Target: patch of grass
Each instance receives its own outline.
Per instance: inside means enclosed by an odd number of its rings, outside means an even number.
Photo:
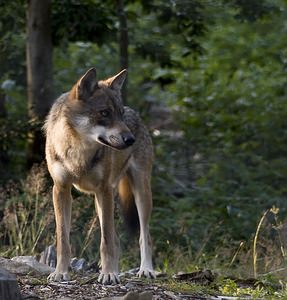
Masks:
[[[38,251],[53,242],[53,222],[54,218],[51,198],[48,186],[46,169],[44,165],[35,165],[31,170],[25,181],[16,184],[11,182],[2,192],[1,197],[6,197],[5,205],[3,209],[4,216],[0,223],[1,232],[0,235],[2,242],[0,245],[0,253],[4,256],[27,255],[34,255]]]
[[[156,285],[158,285],[165,288],[165,289],[177,292],[194,295],[217,295],[216,291],[213,287],[199,284],[182,281],[180,281],[172,279],[169,279],[165,281],[156,281]]]
[[[238,283],[236,279],[233,279],[221,277],[217,277],[214,282],[208,285],[204,285],[197,283],[172,279],[160,280],[156,280],[155,284],[168,290],[184,294],[192,295],[196,296],[228,296],[237,297],[240,299],[247,299],[245,298],[254,299],[287,299],[287,295],[286,284],[282,284],[281,286],[275,286],[269,282],[265,281],[265,283],[259,282],[255,285],[251,284],[248,287],[248,284],[244,285]]]

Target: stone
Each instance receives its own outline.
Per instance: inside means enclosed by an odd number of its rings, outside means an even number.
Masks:
[[[56,269],[45,264],[39,262],[32,256],[15,256],[17,257],[13,257],[11,260],[16,262],[25,264],[31,267],[41,274],[45,274],[46,275],[51,273]]]
[[[41,253],[40,262],[54,268],[56,267],[57,257],[56,253],[56,249],[54,245],[50,245]]]
[[[110,297],[100,299],[102,300],[152,300],[152,293],[147,291],[141,293],[135,292],[130,292],[125,295],[126,296],[118,297]]]
[[[38,274],[38,272],[33,268],[25,263],[22,263],[8,259],[1,257],[0,258],[0,269],[1,267],[3,268],[14,274],[20,274],[18,275],[25,274]]]
[[[139,300],[152,300],[153,296],[151,292],[147,291],[140,293],[139,296]]]
[[[3,300],[21,300],[23,299],[21,295],[15,275],[12,274],[6,270],[2,268],[0,268],[0,299]]]
[[[76,258],[72,258],[70,263],[72,270],[76,271],[77,272],[85,271],[87,269],[88,265],[85,259],[83,258],[79,259],[75,257]]]

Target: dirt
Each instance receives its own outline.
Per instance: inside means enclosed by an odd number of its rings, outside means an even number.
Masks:
[[[37,299],[54,300],[58,299],[61,300],[68,300],[75,299],[86,300],[101,299],[107,297],[118,297],[126,295],[128,292],[133,291],[140,293],[147,291],[152,292],[152,300],[167,299],[174,299],[183,300],[187,299],[200,300],[210,299],[212,298],[202,296],[182,293],[165,289],[163,284],[167,279],[163,278],[159,280],[141,280],[135,277],[127,278],[121,278],[121,284],[115,285],[103,285],[98,283],[95,275],[82,275],[76,274],[72,279],[72,281],[65,283],[47,282],[44,276],[38,277],[26,275],[24,276],[18,276],[17,278],[24,300],[30,299],[39,300]]]

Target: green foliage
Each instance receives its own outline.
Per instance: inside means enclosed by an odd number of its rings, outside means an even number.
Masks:
[[[157,94],[173,110],[175,123],[180,139],[173,133],[161,131],[162,138],[155,139],[157,159],[154,184],[155,188],[154,235],[164,237],[157,244],[159,254],[163,251],[169,258],[176,245],[180,245],[183,254],[196,264],[213,264],[215,260],[222,265],[226,260],[218,258],[218,253],[222,253],[231,260],[232,256],[230,249],[237,247],[243,240],[246,244],[244,251],[249,263],[253,264],[248,249],[248,244],[255,234],[257,224],[263,212],[274,205],[280,208],[279,218],[283,220],[286,215],[286,121],[286,53],[283,40],[277,36],[286,36],[286,28],[281,26],[286,14],[286,7],[279,12],[274,12],[268,18],[260,19],[251,23],[237,23],[234,19],[235,12],[228,10],[223,12],[224,18],[211,28],[203,43],[206,53],[198,58],[181,56],[180,45],[173,45],[175,59],[182,61],[180,67],[169,69],[160,67],[153,69],[153,74],[167,74],[175,80]],[[271,231],[268,238],[260,241],[265,244],[269,238],[270,243],[266,247],[271,254],[266,253],[265,259],[270,260],[272,251],[276,252],[280,262],[273,261],[271,269],[284,264],[284,257],[280,254],[279,237]],[[158,91],[154,87],[149,91],[155,95]],[[261,266],[261,272],[266,272],[266,266]],[[162,220],[159,227],[156,220]],[[164,266],[168,263],[163,258]]]
[[[154,26],[146,28],[149,32],[149,34],[146,38],[141,34],[138,36],[143,40],[139,40],[137,44],[137,51],[144,57],[149,57],[153,60],[160,63],[162,67],[171,66],[171,57],[172,53],[163,45],[172,42],[161,38],[164,34],[171,34],[175,37],[181,39],[181,46],[186,49],[185,55],[188,55],[192,53],[202,53],[202,48],[198,38],[204,34],[205,30],[204,10],[205,6],[200,1],[192,0],[187,1],[183,0],[169,1],[158,0],[156,1],[141,1],[141,5],[137,4],[138,9],[142,8],[144,11],[148,12],[146,19],[150,21],[155,22]],[[152,39],[148,39],[152,36],[157,36],[158,40]]]
[[[265,288],[261,286],[255,287],[240,287],[234,280],[230,279],[223,279],[223,280],[217,283],[219,287],[219,293],[223,295],[237,297],[241,298],[239,297],[245,298],[247,295],[253,297],[250,299],[258,299],[262,297],[264,297],[264,299],[273,299],[268,297],[268,296],[273,297],[274,293],[274,290],[272,289]]]
[[[162,286],[172,291],[179,292],[185,295],[201,298],[202,297],[212,296],[231,297],[236,297],[236,299],[286,299],[286,291],[284,287],[280,288],[274,288],[271,280],[259,281],[256,283],[251,283],[252,280],[244,280],[232,279],[227,277],[223,277],[217,276],[211,284],[200,284],[200,282],[191,282],[187,281],[170,279],[168,280],[157,280],[156,283],[157,285]]]
[[[12,2],[7,5],[4,0],[0,2],[1,17],[0,20],[0,63],[1,67],[0,74],[0,90],[1,88],[2,81],[9,78],[14,80],[18,83],[23,84],[25,79],[25,68],[24,70],[25,52],[23,51],[25,48],[25,36],[24,32],[25,24],[25,9],[26,5],[21,0],[17,0]]]
[[[115,34],[115,12],[109,4],[96,0],[74,0],[72,1],[68,0],[52,1],[52,26],[53,44],[58,45],[64,42],[87,41],[91,42],[102,43],[109,38],[114,38]]]
[[[278,8],[271,1],[251,0],[253,1],[247,0],[234,0],[230,1],[232,2],[238,7],[240,11],[236,15],[235,17],[241,20],[247,20],[253,22],[259,18],[261,18],[273,11],[276,11]]]
[[[99,80],[107,77],[116,72],[113,62],[110,58],[118,55],[118,51],[116,46],[113,42],[108,45],[99,46],[89,42],[78,42],[76,43],[71,43],[64,49],[60,48],[56,48],[54,52],[54,67],[55,89],[55,93],[59,95],[64,92],[69,91],[76,82],[89,68],[96,66]],[[116,68],[117,71],[120,68]]]

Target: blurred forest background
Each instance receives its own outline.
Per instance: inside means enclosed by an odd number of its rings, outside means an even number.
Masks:
[[[287,227],[287,85],[287,3],[283,0],[119,0],[115,1],[85,0],[25,0],[1,1],[0,6],[0,195],[0,255],[5,256],[37,254],[54,241],[54,222],[51,194],[51,180],[47,174],[43,156],[44,140],[41,128],[45,117],[54,99],[69,89],[88,68],[95,66],[101,79],[115,74],[123,68],[128,68],[128,82],[123,92],[124,102],[139,111],[149,128],[153,138],[156,156],[153,177],[154,208],[151,225],[155,266],[164,271],[186,271],[203,268],[245,276],[286,275]],[[75,256],[85,257],[90,262],[98,259],[99,230],[92,199],[74,191],[72,237],[72,251]],[[122,268],[128,268],[138,265],[138,246],[135,240],[131,250],[129,237],[121,229],[122,251]]]

